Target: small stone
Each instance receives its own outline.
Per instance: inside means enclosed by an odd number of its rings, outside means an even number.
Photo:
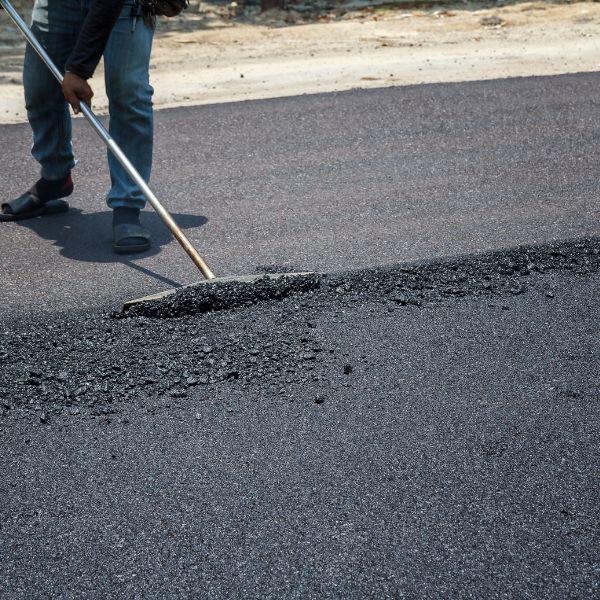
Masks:
[[[49,423],[49,419],[47,414],[44,412],[40,414],[39,419],[42,424],[47,424]]]
[[[505,26],[505,20],[497,15],[493,15],[491,16],[485,16],[480,19],[480,24],[485,27],[494,27],[496,28]]]
[[[406,305],[408,301],[408,299],[406,295],[401,293],[397,293],[397,294],[392,295],[391,299],[398,304],[402,305]]]
[[[555,296],[552,292],[548,291],[549,292],[545,292],[547,293],[545,294],[547,298],[554,298]]]
[[[351,374],[353,372],[353,368],[352,365],[348,364],[346,364],[345,366],[344,364],[343,371],[345,375],[347,375]]]
[[[323,404],[325,400],[326,399],[322,396],[316,396],[314,402],[317,404]]]

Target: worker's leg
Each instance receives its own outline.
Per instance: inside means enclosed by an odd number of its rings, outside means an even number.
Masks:
[[[149,83],[149,65],[153,36],[153,28],[146,24],[140,15],[132,17],[132,0],[126,0],[125,6],[109,38],[104,55],[106,89],[109,102],[110,134],[146,182],[149,181],[152,163],[153,125],[152,96],[153,90]],[[113,248],[115,252],[125,254],[144,251],[150,247],[150,234],[140,223],[140,210],[145,206],[145,199],[136,185],[114,156],[109,151],[108,158],[111,180],[111,188],[107,196],[107,203],[113,210]]]
[[[0,206],[0,221],[25,219],[68,210],[68,203],[61,199],[73,193],[73,185],[70,172],[75,163],[71,143],[71,121],[67,104],[64,99],[60,85],[32,48],[27,44],[23,73],[26,107],[33,134],[32,154],[41,166],[41,178],[19,197],[5,202]],[[83,19],[82,6],[78,0],[36,0],[33,13],[32,31],[59,69],[63,70],[66,61],[76,41],[77,33]]]
[[[149,64],[154,30],[140,18],[135,19],[131,18],[131,4],[128,0],[109,38],[104,54],[106,89],[109,101],[110,127],[110,134],[145,180],[149,181],[152,164],[153,124],[152,97],[153,90],[149,82]],[[113,155],[109,151],[108,158],[112,185],[107,197],[107,204],[114,209],[122,207],[133,209],[142,209],[145,204],[144,198],[139,190]]]
[[[24,64],[23,77],[27,114],[33,133],[32,154],[41,166],[41,173],[44,180],[57,182],[67,177],[75,164],[71,142],[71,120],[67,103],[64,99],[60,85],[32,48],[27,44]],[[32,28],[33,32],[61,71],[76,41],[78,32],[84,16],[80,2],[76,0],[36,0],[34,7]]]

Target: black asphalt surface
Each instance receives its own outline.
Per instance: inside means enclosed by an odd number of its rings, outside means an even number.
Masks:
[[[169,318],[78,315],[61,321],[5,324],[2,340],[0,490],[0,596],[7,598],[402,598],[593,598],[599,594],[600,352],[599,346],[600,238],[575,246],[394,269],[364,272],[361,278],[329,276],[304,293],[234,309]]]
[[[597,162],[594,86],[597,74],[337,94],[158,113],[158,127],[179,140],[171,156],[159,143],[157,169],[178,173],[174,212],[198,215],[196,201],[183,192],[199,172],[205,183],[207,221],[187,232],[215,248],[216,271],[249,272],[261,266],[327,271],[324,275],[186,290],[162,302],[119,312],[121,299],[167,287],[167,277],[193,278],[173,243],[161,243],[159,252],[131,263],[116,262],[86,228],[110,218],[101,208],[51,220],[1,229],[4,315],[0,331],[0,598],[592,598],[600,595],[600,238],[594,169]],[[206,135],[205,158],[190,151],[198,131]],[[3,171],[17,176],[13,154],[0,158]],[[15,140],[25,130],[11,126],[0,131]],[[100,193],[99,173],[84,184]],[[226,238],[225,215],[237,226]]]
[[[381,89],[160,111],[157,115],[154,187],[218,275],[252,273],[259,265],[278,265],[292,269],[327,271],[377,265],[600,233],[597,175],[599,162],[598,73]],[[3,280],[0,299],[5,312],[20,311],[24,302],[37,309],[116,307],[124,300],[202,278],[153,213],[147,219],[155,239],[155,250],[143,258],[125,260],[112,255],[110,216],[103,199],[108,183],[103,146],[83,120],[75,126],[75,150],[80,161],[75,173],[76,187],[71,215],[2,226],[0,241]],[[19,194],[37,178],[37,166],[29,154],[30,134],[27,125],[0,127],[1,154],[2,194],[9,197]]]

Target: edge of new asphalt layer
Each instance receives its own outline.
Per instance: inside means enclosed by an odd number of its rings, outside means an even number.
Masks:
[[[519,294],[526,290],[521,279],[533,272],[544,272],[550,270],[565,270],[583,272],[597,272],[600,266],[600,237],[573,239],[458,256],[415,261],[393,266],[355,270],[335,273],[267,273],[252,276],[201,282],[126,303],[121,314],[115,312],[112,316],[134,316],[156,318],[170,318],[230,309],[302,294],[325,295],[378,295],[401,305],[438,301],[448,297],[500,293]]]
[[[335,273],[271,278],[265,275],[251,283],[236,281],[189,287],[158,301],[138,304],[125,311],[109,313],[72,312],[67,318],[53,319],[33,315],[27,321],[6,319],[0,332],[0,422],[40,411],[39,422],[46,424],[51,413],[103,415],[121,411],[118,406],[149,405],[161,398],[186,398],[197,387],[213,388],[218,398],[222,384],[237,382],[243,389],[266,389],[274,385],[303,382],[312,372],[306,369],[317,361],[339,360],[335,350],[316,338],[315,320],[322,311],[368,311],[377,304],[385,311],[418,311],[465,298],[490,304],[532,293],[544,293],[550,302],[554,296],[551,280],[560,274],[586,278],[600,273],[600,237],[590,237],[443,259],[435,259],[387,267]]]

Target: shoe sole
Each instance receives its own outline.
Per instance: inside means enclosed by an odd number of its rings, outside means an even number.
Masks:
[[[144,252],[148,250],[151,246],[151,242],[147,242],[143,244],[129,245],[119,245],[113,244],[113,251],[117,254],[123,255],[128,254],[134,254]]]

